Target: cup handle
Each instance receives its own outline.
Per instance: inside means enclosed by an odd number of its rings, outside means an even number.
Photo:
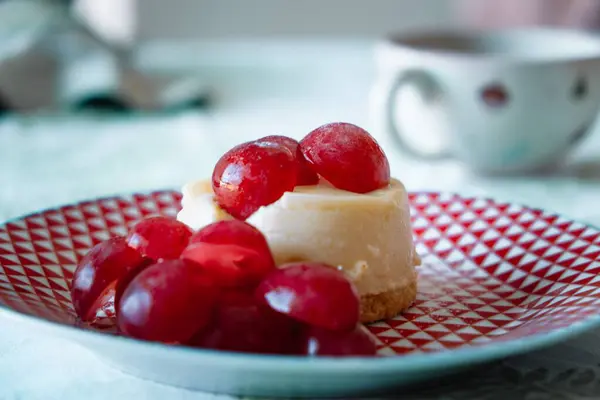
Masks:
[[[425,71],[420,69],[409,69],[398,73],[390,86],[386,96],[385,103],[387,132],[400,149],[409,154],[418,158],[430,160],[441,160],[453,157],[449,149],[441,149],[438,151],[426,151],[410,145],[405,139],[405,132],[398,127],[394,115],[398,105],[396,93],[402,87],[408,85],[414,86],[418,89],[425,100],[429,102],[433,101],[442,94],[442,89],[432,75]]]

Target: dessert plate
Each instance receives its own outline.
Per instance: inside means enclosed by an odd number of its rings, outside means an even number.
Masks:
[[[180,195],[170,190],[94,200],[42,212],[0,225],[0,315],[26,324],[42,334],[62,335],[78,342],[118,369],[143,378],[193,389],[243,395],[292,396],[354,396],[404,385],[467,368],[485,362],[553,344],[600,325],[600,242],[600,231],[548,212],[482,198],[467,198],[452,194],[416,193],[410,195],[414,233],[423,264],[419,269],[419,294],[412,308],[394,319],[373,324],[369,328],[379,341],[381,358],[309,358],[231,353],[149,343],[117,336],[111,333],[109,316],[94,328],[78,324],[73,314],[68,287],[77,260],[93,245],[115,234],[124,234],[129,226],[144,216],[158,213],[174,216],[179,207]]]

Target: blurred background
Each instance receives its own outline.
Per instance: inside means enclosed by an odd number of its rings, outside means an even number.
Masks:
[[[217,158],[234,144],[253,138],[279,133],[298,138],[320,125],[332,121],[352,122],[370,130],[369,95],[376,74],[373,49],[387,34],[434,28],[556,26],[588,30],[597,27],[598,7],[594,0],[485,0],[301,0],[170,0],[2,0],[0,8],[0,220],[52,206],[94,196],[170,187],[177,189],[186,181],[208,177]],[[447,190],[495,196],[545,206],[544,199],[553,198],[552,208],[576,217],[598,216],[590,207],[576,207],[572,198],[554,193],[579,193],[584,202],[599,194],[580,190],[597,187],[596,146],[585,144],[577,155],[577,163],[550,176],[499,178],[482,178],[471,174],[452,160],[434,163],[415,160],[394,148],[386,147],[393,171],[411,190]]]
[[[247,67],[268,61],[272,66],[305,67],[306,62],[312,64],[315,70],[345,57],[354,64],[369,63],[371,57],[356,46],[351,47],[357,54],[348,53],[344,47],[326,47],[332,41],[370,42],[390,33],[405,29],[461,24],[460,2],[429,0],[421,2],[381,0],[367,2],[358,0],[336,0],[320,1],[258,0],[249,2],[206,0],[176,0],[168,3],[158,0],[81,0],[75,1],[43,0],[5,0],[1,4],[8,23],[4,29],[6,60],[0,87],[7,108],[28,109],[50,107],[69,108],[109,106],[139,109],[158,109],[189,100],[193,101],[205,91],[224,94],[228,90],[210,72],[198,69],[234,64]],[[197,72],[199,82],[187,82],[178,94],[160,104],[161,91],[167,91],[173,77],[167,75]],[[300,45],[298,49],[288,47],[292,43]],[[29,91],[22,85],[29,85],[33,88]],[[144,73],[155,73],[151,78]]]
[[[415,1],[309,0],[300,2],[289,0],[255,0],[243,2],[232,0],[176,0],[168,2],[158,0],[4,0],[0,4],[0,17],[4,18],[1,31],[0,59],[3,63],[0,76],[0,96],[4,110],[27,110],[52,107],[66,110],[93,109],[160,109],[205,103],[207,91],[223,95],[236,86],[229,75],[222,82],[210,72],[199,69],[232,65],[249,68],[265,62],[274,67],[302,68],[314,73],[333,63],[349,63],[348,67],[371,64],[371,54],[365,50],[375,41],[391,33],[432,28],[498,27],[544,25],[586,28],[595,26],[597,11],[593,0],[533,0],[526,2],[511,0],[429,0]],[[173,76],[181,73],[196,73],[196,79],[191,78],[184,84]],[[321,81],[312,81],[307,89],[321,85]],[[360,80],[365,75],[355,74]]]

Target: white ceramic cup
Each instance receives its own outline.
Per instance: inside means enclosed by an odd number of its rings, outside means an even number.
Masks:
[[[372,114],[378,130],[398,148],[417,157],[433,160],[451,157],[458,158],[475,170],[486,173],[522,172],[556,165],[587,132],[596,119],[600,104],[600,38],[589,33],[565,30],[533,28],[507,31],[466,31],[430,32],[398,35],[380,43],[376,50],[377,76],[371,95]]]

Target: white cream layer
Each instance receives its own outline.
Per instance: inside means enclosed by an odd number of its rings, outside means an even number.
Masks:
[[[298,187],[292,192],[287,192],[275,203],[262,207],[248,218],[247,222],[258,228],[266,237],[278,265],[295,261],[318,261],[337,266],[353,281],[361,295],[376,294],[404,286],[415,279],[415,266],[421,262],[414,248],[410,221],[408,197],[402,182],[393,179],[388,187],[365,194],[358,194],[336,189],[326,184]],[[216,221],[232,218],[215,203],[210,181],[204,180],[186,184],[183,189],[182,209],[177,218],[195,230]]]

